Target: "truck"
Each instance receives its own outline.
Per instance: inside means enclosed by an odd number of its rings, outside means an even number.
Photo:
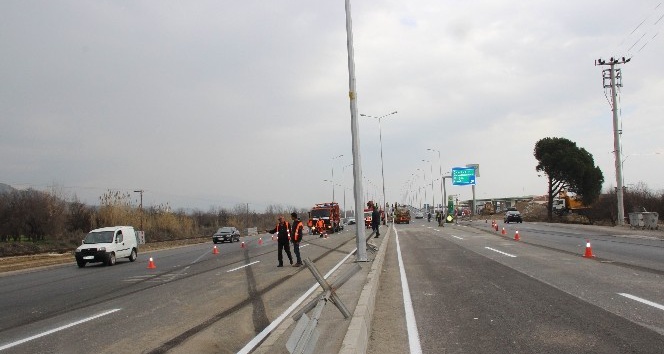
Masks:
[[[341,230],[341,221],[339,204],[335,202],[328,202],[324,203],[317,203],[310,211],[308,225],[312,234],[316,234],[318,232],[315,226],[319,219],[323,219],[325,226],[325,230],[331,233],[337,232]]]
[[[491,201],[487,201],[488,202],[485,202],[483,208],[482,206],[481,213],[483,215],[491,215],[495,214],[496,211],[492,202]]]
[[[575,213],[582,214],[589,210],[590,206],[585,205],[580,199],[575,196],[571,196],[564,190],[560,192],[558,197],[553,199],[553,204],[552,208],[555,213],[559,215],[564,215],[570,213]]]
[[[409,224],[411,220],[410,212],[408,208],[404,207],[397,207],[395,211],[394,218],[394,223],[399,224],[404,223]]]

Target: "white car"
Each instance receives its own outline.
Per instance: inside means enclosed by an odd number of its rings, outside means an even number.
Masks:
[[[424,213],[422,212],[416,212],[415,214],[415,218],[418,219],[423,219],[424,217]]]

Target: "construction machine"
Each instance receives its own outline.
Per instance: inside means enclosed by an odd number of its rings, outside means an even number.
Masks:
[[[572,196],[568,195],[567,191],[564,190],[560,192],[558,197],[553,199],[553,212],[554,212],[560,215],[564,215],[570,213],[575,213],[582,214],[592,208],[582,203],[581,199],[576,196]]]

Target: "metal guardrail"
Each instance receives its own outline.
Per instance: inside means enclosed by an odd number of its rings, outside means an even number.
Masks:
[[[362,268],[356,263],[331,284],[324,278],[309,258],[305,258],[304,263],[321,286],[323,290],[323,293],[311,301],[291,317],[297,322],[296,327],[286,343],[286,347],[291,354],[310,354],[314,352],[319,335],[319,333],[316,328],[324,307],[328,302],[332,302],[347,320],[352,315],[336,294],[336,290]],[[311,319],[306,313],[312,310]]]

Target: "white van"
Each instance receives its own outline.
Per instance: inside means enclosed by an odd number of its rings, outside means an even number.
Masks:
[[[96,229],[89,232],[84,239],[81,246],[76,249],[75,256],[78,267],[84,267],[86,263],[103,262],[110,267],[115,264],[117,258],[127,258],[132,262],[136,260],[138,251],[138,237],[133,227],[127,226],[115,226]]]

